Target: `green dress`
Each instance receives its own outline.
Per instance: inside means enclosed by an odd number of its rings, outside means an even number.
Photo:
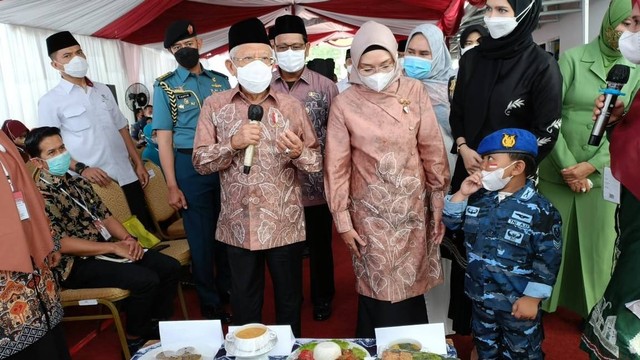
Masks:
[[[589,44],[568,50],[561,56],[559,64],[563,79],[563,104],[561,132],[552,152],[541,162],[539,172],[539,190],[560,211],[563,222],[563,260],[552,295],[542,304],[545,311],[555,311],[558,306],[566,307],[586,318],[590,310],[602,296],[611,276],[614,244],[616,238],[615,225],[615,213],[616,205],[603,199],[602,184],[602,169],[609,164],[609,140],[603,139],[598,147],[588,145],[587,141],[593,126],[592,115],[594,100],[598,94],[598,90],[605,87],[607,73],[614,64],[623,64],[632,67],[630,79],[622,91],[627,95],[619,99],[626,103],[633,98],[640,82],[640,71],[607,44],[614,41],[607,38],[610,34],[610,29],[614,28],[631,14],[631,2],[623,0],[614,0],[605,17],[600,36]],[[582,162],[588,162],[597,170],[588,177],[593,183],[593,188],[588,193],[574,193],[562,179],[561,170]]]
[[[616,254],[621,254],[616,262],[614,273],[602,299],[597,303],[587,321],[582,339],[581,348],[589,353],[592,359],[640,359],[640,318],[627,309],[625,303],[640,299],[640,278],[639,274],[640,254],[640,200],[623,187],[621,195],[621,202],[619,216],[620,236],[616,245]]]

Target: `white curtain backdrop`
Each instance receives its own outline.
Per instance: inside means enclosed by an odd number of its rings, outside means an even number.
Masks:
[[[20,26],[0,24],[0,64],[0,123],[9,118],[20,120],[30,128],[37,125],[37,104],[40,97],[60,82],[60,74],[51,65],[46,49],[46,39],[53,31]],[[86,54],[89,65],[88,77],[93,80],[115,86],[120,109],[132,123],[133,115],[126,105],[124,95],[127,88],[132,83],[139,82],[146,85],[153,99],[153,85],[155,78],[176,68],[177,64],[171,54],[167,51],[140,46],[116,40],[110,40],[74,34]],[[205,67],[226,73],[224,67],[224,56],[216,56],[202,62]]]

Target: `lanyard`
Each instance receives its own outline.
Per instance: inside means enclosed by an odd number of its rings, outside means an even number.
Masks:
[[[0,165],[1,165],[4,172],[4,174],[6,177],[12,193],[16,192],[13,186],[11,178],[8,171],[2,161],[0,161]]]
[[[99,220],[88,208],[87,204],[81,192],[76,187],[72,185],[73,187],[80,196],[82,201],[82,203],[68,192],[62,188],[58,189],[66,195],[66,196],[72,200],[86,212],[89,214],[94,221]],[[50,185],[52,185],[50,182],[41,177],[40,179],[44,182]]]

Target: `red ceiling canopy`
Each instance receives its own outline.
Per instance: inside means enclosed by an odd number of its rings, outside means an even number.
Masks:
[[[40,0],[25,2],[21,0],[0,0],[0,22],[57,30],[68,30],[73,33],[121,40],[137,44],[161,48],[165,29],[173,20],[186,19],[192,20],[204,44],[203,55],[208,56],[226,50],[228,27],[236,22],[251,17],[259,17],[268,28],[277,17],[286,14],[295,14],[307,20],[310,40],[324,40],[334,33],[344,36],[355,32],[361,24],[369,20],[374,20],[385,24],[400,38],[406,37],[415,26],[427,22],[436,23],[447,36],[455,35],[463,14],[464,0],[171,0],[95,0],[83,2],[71,2]]]

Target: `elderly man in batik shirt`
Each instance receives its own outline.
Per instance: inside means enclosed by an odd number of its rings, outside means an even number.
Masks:
[[[198,123],[194,145],[193,161],[195,169],[203,175],[218,171],[221,179],[221,211],[215,238],[229,245],[228,252],[232,278],[232,306],[236,323],[242,324],[261,321],[264,286],[264,264],[267,263],[275,287],[276,323],[290,324],[295,336],[300,336],[300,315],[302,295],[302,257],[300,244],[305,238],[305,227],[300,185],[296,179],[296,171],[317,172],[322,169],[322,157],[315,133],[300,102],[289,95],[275,92],[269,87],[271,80],[271,67],[274,61],[264,25],[256,17],[233,24],[229,32],[230,59],[226,65],[231,74],[238,78],[239,86],[231,90],[211,95],[204,103]],[[255,152],[250,168],[243,161],[251,151]],[[262,110],[255,113],[256,105]]]
[[[309,50],[309,44],[303,19],[293,15],[285,15],[277,18],[272,31],[279,71],[274,73],[274,78],[271,85],[274,90],[290,94],[302,102],[314,128],[324,155],[324,144],[326,136],[327,122],[332,99],[339,93],[335,83],[322,75],[305,67],[305,60]],[[302,186],[302,199],[304,207],[307,231],[307,242],[310,252],[311,299],[314,309],[313,313],[314,319],[320,321],[328,319],[331,314],[331,303],[335,292],[332,247],[332,217],[325,200],[323,174],[319,173],[307,174],[298,171],[298,178]]]

